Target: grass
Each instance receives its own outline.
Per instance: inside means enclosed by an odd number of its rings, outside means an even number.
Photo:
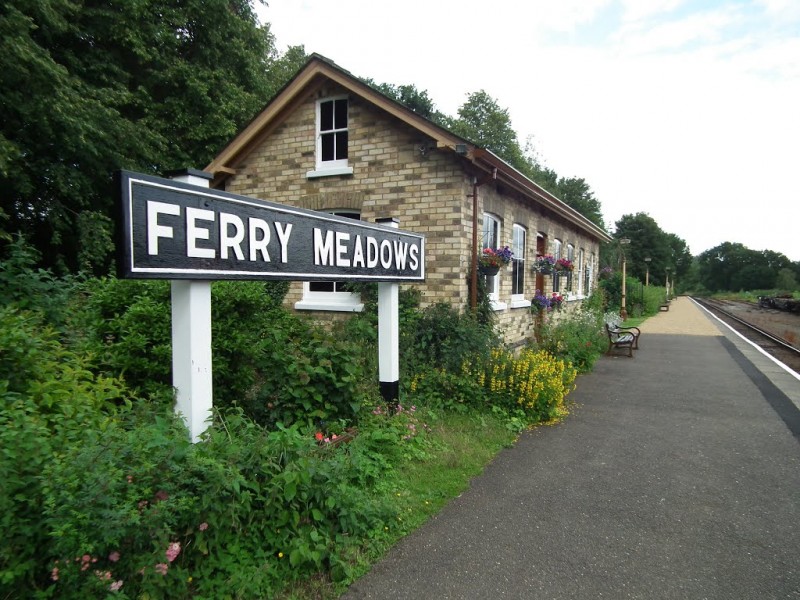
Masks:
[[[478,475],[500,450],[513,444],[519,434],[508,426],[508,421],[490,414],[444,412],[431,415],[436,420],[428,420],[432,430],[429,435],[430,449],[423,460],[409,460],[397,468],[391,480],[382,491],[398,508],[398,526],[373,539],[363,547],[354,549],[350,558],[352,570],[347,582],[335,583],[323,577],[292,584],[279,596],[281,600],[332,600],[344,593],[349,585],[363,575],[401,539],[422,525],[432,516],[436,514],[451,500],[467,489],[472,478]]]

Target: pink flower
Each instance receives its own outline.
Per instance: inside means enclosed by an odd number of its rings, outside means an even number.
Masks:
[[[110,591],[117,591],[123,586],[123,582],[122,580],[118,580],[110,584]]]
[[[108,559],[109,561],[114,562],[118,562],[120,558],[120,554],[118,551],[114,551],[109,554]]]
[[[58,581],[59,577],[59,571],[58,567],[54,567],[51,572],[51,579],[54,581]]]
[[[208,527],[209,527],[207,522],[202,522],[198,527],[199,531],[204,531],[208,529]]]
[[[169,566],[167,563],[160,563],[156,565],[155,566],[155,571],[163,576],[167,573]]]
[[[170,543],[166,551],[166,557],[170,563],[174,561],[180,553],[181,549],[181,546],[179,542]]]
[[[127,481],[128,483],[132,483],[133,481],[133,476],[131,475],[127,475]]]
[[[169,496],[167,492],[163,490],[160,490],[155,493],[155,499],[158,503],[158,501],[163,501],[168,500]]]

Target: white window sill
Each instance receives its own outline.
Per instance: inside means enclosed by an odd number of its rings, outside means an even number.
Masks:
[[[490,300],[490,305],[493,311],[502,311],[507,309],[508,308],[508,304],[503,302],[501,302],[494,300]]]
[[[311,300],[305,299],[295,303],[294,308],[297,310],[322,311],[345,312],[362,312],[364,307],[363,302],[351,301],[347,302],[331,300]]]
[[[531,306],[531,301],[522,299],[523,300],[514,300],[512,299],[510,306],[512,309],[517,308],[527,308]]]
[[[323,168],[312,171],[308,171],[305,176],[309,179],[331,176],[348,175],[353,175],[353,167],[336,167],[334,168]]]

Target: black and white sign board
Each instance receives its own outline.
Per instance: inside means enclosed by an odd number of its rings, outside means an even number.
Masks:
[[[142,174],[123,171],[118,174],[121,212],[120,277],[206,280],[229,279],[347,280],[385,282],[419,282],[425,279],[424,257],[425,241],[423,236],[390,227],[292,207]]]
[[[211,280],[228,279],[350,280],[378,282],[379,375],[382,392],[387,401],[396,400],[399,388],[399,283],[424,281],[424,236],[398,230],[395,225],[379,225],[291,207],[207,188],[210,174],[188,169],[170,180],[126,171],[117,172],[118,208],[118,269],[122,278],[172,279],[172,316],[173,384],[176,389],[176,412],[183,417],[192,441],[199,441],[212,416]]]

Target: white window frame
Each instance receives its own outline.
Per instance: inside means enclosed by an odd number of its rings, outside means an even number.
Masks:
[[[299,310],[328,311],[341,312],[359,312],[363,311],[364,305],[361,299],[360,293],[344,291],[317,291],[311,290],[311,282],[305,281],[303,285],[302,299],[294,304],[294,309]],[[347,210],[343,209],[330,211],[331,213],[346,216],[350,216],[359,213],[354,210]],[[338,283],[334,279],[333,283]]]
[[[581,298],[585,297],[584,273],[585,265],[585,252],[583,248],[579,248],[578,253],[577,273],[578,286],[577,295]]]
[[[316,103],[315,146],[315,157],[316,163],[315,170],[306,173],[307,178],[311,178],[338,175],[352,175],[353,169],[349,163],[349,149],[350,143],[349,134],[350,116],[349,118],[350,106],[350,102],[348,96],[334,96],[318,99]],[[348,133],[348,158],[322,161],[322,141],[323,135],[335,134],[342,132]],[[321,132],[322,120],[321,116],[323,103],[342,101],[347,102],[347,114],[345,126]],[[334,106],[334,116],[336,111]]]
[[[553,257],[556,262],[561,258],[561,253],[562,243],[560,239],[554,238],[553,243]],[[560,293],[561,286],[560,282],[561,278],[558,274],[558,272],[554,270],[552,275],[553,279],[553,292],[561,294]]]
[[[574,290],[574,270],[568,272],[566,278],[566,287],[567,293],[570,298],[573,298],[576,294]],[[567,244],[566,249],[567,250],[566,257],[573,265],[573,270],[575,266],[575,259],[574,244]]]
[[[500,247],[500,243],[502,231],[502,222],[498,216],[490,213],[483,213],[482,226],[481,250],[488,248],[494,249]],[[486,277],[486,284],[491,307],[496,311],[507,309],[507,304],[500,302],[500,272],[496,276]],[[494,223],[494,227],[490,226]]]
[[[530,307],[531,301],[525,299],[525,277],[527,242],[527,229],[520,224],[514,223],[512,226],[512,250],[513,254],[512,263],[512,283],[511,308],[517,308]],[[520,273],[522,278],[521,293],[513,294],[514,288],[516,283],[513,279],[515,273]]]

